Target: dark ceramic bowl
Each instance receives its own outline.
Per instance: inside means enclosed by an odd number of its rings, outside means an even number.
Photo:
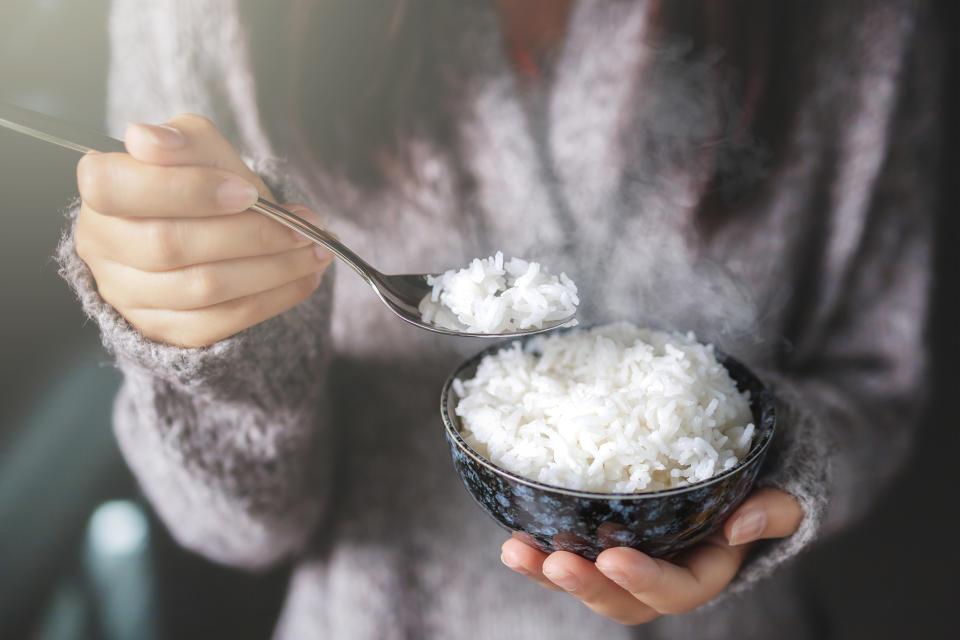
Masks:
[[[454,411],[459,399],[452,387],[453,379],[472,379],[481,358],[504,347],[498,344],[479,353],[459,366],[448,378],[442,389],[441,412],[456,471],[470,494],[483,509],[507,530],[526,542],[546,552],[566,550],[592,560],[604,549],[620,546],[633,547],[653,556],[668,556],[694,544],[718,528],[742,502],[751,490],[775,429],[774,401],[769,391],[745,366],[718,351],[717,358],[727,369],[741,391],[749,391],[756,430],[750,450],[737,465],[706,480],[673,489],[639,493],[602,493],[566,489],[527,479],[496,465],[473,450],[460,435],[461,423]]]

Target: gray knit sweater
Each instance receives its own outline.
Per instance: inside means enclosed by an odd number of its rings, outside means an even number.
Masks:
[[[387,273],[439,271],[500,250],[567,272],[581,285],[583,324],[625,319],[641,324],[693,330],[754,366],[775,390],[780,404],[778,440],[759,482],[796,495],[807,515],[795,536],[758,547],[724,597],[696,612],[629,629],[595,615],[567,595],[548,591],[500,566],[499,547],[507,535],[473,504],[454,475],[437,411],[440,383],[458,361],[487,343],[431,335],[398,321],[349,269],[331,270],[314,296],[288,312],[204,349],[181,349],[145,340],[98,296],[95,282],[67,234],[58,252],[62,270],[125,376],[113,413],[118,442],[145,492],[180,544],[219,562],[252,569],[292,560],[295,569],[277,634],[280,638],[749,638],[805,636],[803,611],[779,568],[819,535],[845,525],[862,513],[908,450],[925,377],[924,330],[929,286],[932,179],[925,171],[934,132],[930,53],[918,37],[919,4],[887,1],[833,3],[819,22],[805,77],[809,86],[792,112],[781,153],[767,157],[743,209],[707,237],[695,231],[693,213],[706,185],[689,152],[709,136],[712,112],[702,99],[706,64],[645,45],[650,19],[641,2],[585,0],[577,4],[549,86],[536,94],[523,90],[504,55],[491,3],[464,3],[455,12],[463,48],[451,53],[462,87],[455,131],[464,166],[450,166],[447,155],[427,141],[408,141],[414,168],[374,193],[355,192],[335,207],[310,189],[320,177],[287,165],[261,122],[248,46],[234,0],[116,1],[111,18],[112,54],[108,122],[115,133],[128,121],[160,122],[184,110],[207,114],[235,143],[283,200],[307,201],[347,244]],[[462,224],[464,202],[455,195],[465,173],[475,186],[469,205],[475,224]],[[649,68],[660,68],[655,91],[643,91]]]

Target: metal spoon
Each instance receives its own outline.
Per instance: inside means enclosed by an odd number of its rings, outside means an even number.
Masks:
[[[273,203],[261,198],[250,209],[267,216],[328,249],[347,264],[368,283],[383,302],[400,318],[418,327],[441,334],[472,337],[508,337],[543,332],[565,325],[573,319],[573,314],[558,321],[544,322],[543,327],[504,333],[475,333],[447,329],[424,322],[418,307],[423,298],[433,292],[426,279],[429,274],[386,275],[376,270],[331,234]],[[83,153],[91,151],[110,152],[126,152],[123,142],[79,125],[4,103],[0,103],[0,125],[45,141]]]

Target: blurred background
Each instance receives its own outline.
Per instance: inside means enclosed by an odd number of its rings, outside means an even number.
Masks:
[[[0,638],[75,639],[98,638],[268,638],[282,600],[287,570],[255,575],[216,567],[174,545],[139,494],[115,447],[110,428],[111,401],[120,379],[100,347],[95,327],[87,323],[50,257],[63,227],[62,210],[76,194],[74,180],[76,154],[0,129],[0,187],[3,227],[0,238],[0,462]],[[960,437],[953,402],[960,381],[955,364],[960,353],[958,305],[957,198],[956,151],[942,169],[943,197],[939,213],[937,303],[929,334],[936,358],[936,389],[917,447],[901,477],[862,523],[806,553],[799,569],[819,609],[830,638],[952,637],[960,553],[951,535],[957,530],[956,458]],[[106,21],[109,0],[3,0],[0,4],[0,24],[7,26],[0,42],[0,99],[102,129],[107,65]],[[943,1],[944,28],[952,35],[947,78],[957,79],[957,20]],[[945,100],[945,114],[960,113],[955,86]],[[950,140],[957,142],[955,122]]]

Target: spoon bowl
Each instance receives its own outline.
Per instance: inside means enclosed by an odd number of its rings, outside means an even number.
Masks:
[[[401,319],[420,328],[446,335],[493,338],[516,337],[548,331],[565,325],[573,319],[573,314],[559,320],[542,323],[541,327],[501,333],[477,333],[448,329],[425,322],[419,309],[420,302],[433,291],[426,278],[436,274],[416,274],[388,275],[381,273],[343,244],[332,234],[273,203],[261,198],[250,208],[269,217],[328,249],[348,265],[367,282],[385,305]]]

